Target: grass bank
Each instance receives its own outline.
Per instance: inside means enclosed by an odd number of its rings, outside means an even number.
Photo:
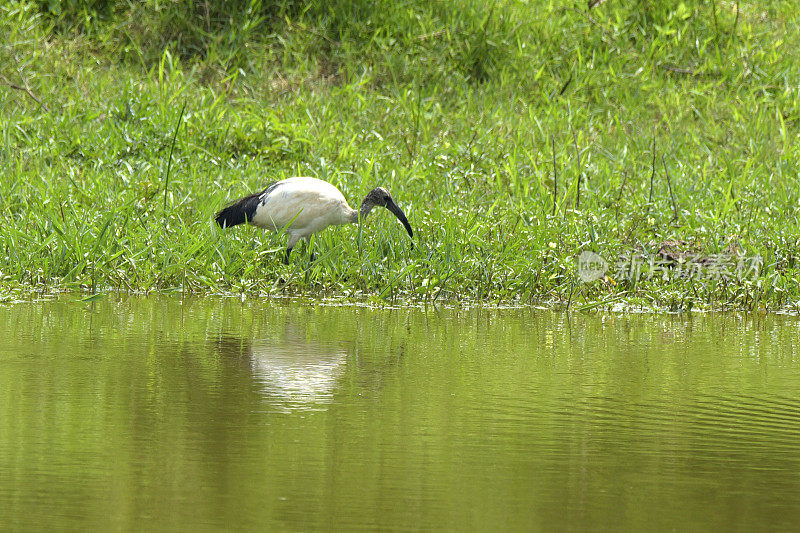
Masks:
[[[56,290],[276,294],[425,301],[477,300],[498,303],[565,303],[580,308],[623,302],[681,310],[702,307],[793,310],[798,301],[800,113],[800,2],[597,2],[592,6],[560,2],[398,2],[378,8],[366,1],[294,3],[231,2],[225,13],[210,2],[75,2],[54,3],[11,1],[0,6],[0,235],[0,299]],[[299,254],[289,266],[281,264],[283,238],[248,227],[222,232],[211,223],[214,211],[231,199],[293,174],[314,176],[336,183],[353,205],[376,184],[388,187],[417,231],[414,250],[396,220],[382,212],[363,227],[330,228],[316,238],[319,260],[311,265]],[[596,281],[583,282],[577,262],[582,251],[594,251],[610,266]]]

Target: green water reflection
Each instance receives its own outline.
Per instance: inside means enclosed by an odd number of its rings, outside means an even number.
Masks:
[[[800,520],[800,365],[797,352],[800,321],[791,317],[567,315],[535,310],[382,310],[228,300],[181,300],[165,298],[108,298],[88,305],[64,301],[0,306],[0,529],[292,530],[361,528],[447,530],[771,530],[794,527]]]

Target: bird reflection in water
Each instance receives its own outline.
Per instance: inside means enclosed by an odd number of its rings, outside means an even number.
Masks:
[[[310,341],[303,336],[288,334],[282,339],[263,339],[250,342],[226,336],[218,340],[218,346],[223,354],[239,358],[244,364],[249,366],[254,381],[267,401],[280,409],[289,411],[300,410],[324,410],[333,400],[338,383],[345,372],[348,354],[339,346],[318,342]]]

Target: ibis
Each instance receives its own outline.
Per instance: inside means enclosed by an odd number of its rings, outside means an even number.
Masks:
[[[289,237],[284,261],[288,264],[290,253],[299,240],[304,239],[308,248],[312,235],[331,225],[341,225],[358,222],[366,217],[374,207],[381,206],[393,213],[404,226],[410,237],[413,237],[413,231],[404,213],[395,202],[388,190],[382,187],[377,187],[368,193],[357,210],[351,208],[338,188],[328,182],[310,177],[293,177],[269,184],[264,190],[249,195],[232,202],[217,213],[215,219],[218,225],[223,228],[231,227],[245,223],[274,231],[285,231]],[[311,261],[315,260],[312,252]]]

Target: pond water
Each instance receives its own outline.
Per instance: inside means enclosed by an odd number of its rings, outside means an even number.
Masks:
[[[111,298],[83,304],[66,297],[58,300],[0,306],[0,529],[273,530],[381,529],[464,530],[771,530],[796,528],[800,515],[800,321],[794,317],[709,315],[681,316],[566,314],[535,310],[378,309],[224,299]]]

